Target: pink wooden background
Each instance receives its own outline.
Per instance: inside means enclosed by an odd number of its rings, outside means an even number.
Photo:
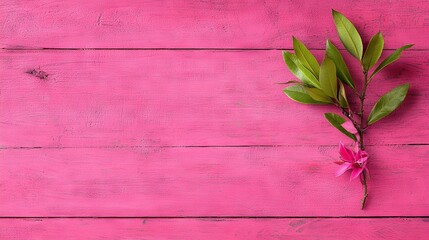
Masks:
[[[0,5],[0,191],[0,239],[53,239],[208,239],[427,239],[429,231],[429,83],[429,16],[429,1],[407,1],[234,1],[218,0],[214,1],[70,0],[1,0]],[[338,42],[331,14],[331,7],[341,11],[355,23],[366,42],[380,29],[386,40],[384,57],[403,44],[415,43],[414,47],[374,81],[368,101],[368,109],[386,91],[403,82],[411,83],[410,95],[398,111],[369,131],[367,137],[371,173],[369,202],[365,211],[358,209],[362,191],[359,181],[349,182],[347,176],[335,178],[338,141],[349,141],[330,126],[322,114],[332,108],[298,105],[285,97],[281,86],[274,83],[292,79],[283,62],[280,49],[291,49],[291,34],[306,43],[321,61],[326,37]],[[347,57],[353,73],[359,76],[359,68]],[[46,78],[27,73],[33,70],[46,72]]]

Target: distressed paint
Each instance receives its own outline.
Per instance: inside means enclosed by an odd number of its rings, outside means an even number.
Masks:
[[[169,1],[115,0],[104,1],[70,0],[43,0],[39,1],[3,0],[0,5],[2,34],[0,34],[0,46],[11,48],[187,48],[291,48],[291,34],[308,43],[311,48],[324,48],[327,37],[336,40],[338,39],[331,15],[332,8],[345,13],[356,25],[367,41],[380,30],[389,38],[385,47],[392,49],[408,43],[416,43],[415,49],[427,49],[429,45],[426,35],[428,28],[429,2],[425,0],[401,1],[374,1],[370,0],[358,1],[340,1],[336,0],[318,1],[289,1],[273,0],[263,1],[253,0],[249,1],[231,0],[202,1],[182,0]]]
[[[349,141],[324,119],[323,112],[337,111],[334,107],[307,106],[293,102],[282,93],[284,86],[276,84],[293,78],[282,61],[281,51],[110,51],[106,50],[90,51],[20,51],[4,51],[0,56],[3,73],[1,84],[3,88],[0,97],[0,144],[6,147],[45,147],[156,146],[227,146],[250,145],[336,145],[340,140]],[[374,80],[367,101],[367,114],[381,94],[406,81],[411,84],[410,94],[397,112],[376,124],[374,128],[370,129],[366,138],[368,144],[427,144],[429,129],[426,120],[429,90],[426,52],[411,51],[403,53],[404,57]],[[36,69],[49,75],[45,80],[25,72]],[[314,51],[321,60],[323,51]],[[348,59],[350,63],[356,63],[352,59]],[[355,72],[357,77],[363,75]]]
[[[183,239],[220,239],[224,240],[243,239],[249,240],[270,239],[283,239],[306,240],[312,239],[325,240],[330,240],[334,238],[356,240],[360,239],[377,240],[387,239],[392,240],[415,239],[425,239],[429,230],[429,222],[427,218],[365,219],[305,219],[301,218],[283,219],[229,219],[219,218],[197,219],[146,219],[142,218],[132,219],[39,219],[0,219],[0,239],[17,240],[25,239],[32,240],[47,239],[80,240],[92,239],[96,240],[115,239],[149,240],[168,239],[176,240]]]
[[[373,146],[366,149],[372,154],[369,164],[371,173],[369,202],[366,211],[360,211],[359,200],[363,196],[360,181],[349,182],[349,173],[337,178],[333,175],[339,166],[333,163],[338,160],[338,147],[319,146],[261,147],[177,147],[111,148],[9,149],[0,152],[0,193],[0,216],[134,216],[181,216],[332,216],[425,216],[429,214],[429,181],[429,163],[417,159],[427,159],[429,155],[429,146]]]
[[[425,239],[428,231],[428,156],[428,63],[429,2],[420,0],[406,1],[255,1],[202,1],[44,0],[38,1],[4,0],[0,3],[0,173],[0,231],[0,239],[245,239]],[[282,62],[280,49],[291,49],[291,34],[295,35],[312,49],[323,49],[327,37],[339,46],[330,12],[331,7],[341,11],[355,23],[366,44],[371,35],[381,30],[386,40],[386,48],[391,50],[408,43],[417,44],[374,81],[368,100],[367,112],[380,95],[402,82],[411,82],[410,95],[395,115],[379,122],[367,135],[371,174],[369,202],[365,211],[359,210],[359,200],[362,194],[359,182],[348,182],[347,176],[332,177],[337,165],[331,163],[338,158],[336,146],[339,140],[349,141],[324,121],[322,113],[332,109],[299,105],[287,99],[281,92],[283,86],[275,84],[292,78]],[[359,68],[347,57],[353,76],[359,76]],[[324,51],[313,50],[320,61]]]

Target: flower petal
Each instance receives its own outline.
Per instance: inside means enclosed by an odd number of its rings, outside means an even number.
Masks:
[[[356,141],[352,146],[354,152],[356,153],[360,151],[359,145],[359,141]]]
[[[367,152],[360,149],[359,148],[356,152],[355,156],[356,158],[356,160],[363,158],[368,158],[368,154]]]
[[[345,146],[341,141],[339,145],[339,150],[340,156],[342,160],[347,162],[352,163],[355,161],[354,154],[355,156],[354,152],[346,147]]]
[[[341,166],[336,172],[336,175],[337,177],[342,175],[343,174],[348,170],[352,168],[352,164],[345,162],[347,163],[345,163],[342,165]]]
[[[368,163],[367,162],[368,157],[363,157],[365,158],[361,158],[357,160],[356,159],[356,163],[358,163],[363,166],[364,166]]]
[[[363,167],[353,167],[353,170],[350,177],[350,181],[351,181],[355,179],[361,174],[364,169]]]

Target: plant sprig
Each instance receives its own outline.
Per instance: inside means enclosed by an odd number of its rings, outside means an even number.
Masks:
[[[294,53],[283,51],[283,58],[290,71],[299,79],[285,83],[291,85],[284,89],[284,93],[294,101],[305,104],[328,104],[333,105],[340,109],[342,113],[353,125],[358,130],[356,134],[350,132],[342,126],[347,120],[334,113],[325,113],[325,117],[334,127],[357,143],[360,150],[365,150],[364,133],[367,128],[376,122],[389,115],[401,105],[407,94],[409,87],[408,83],[400,85],[383,95],[373,107],[366,119],[364,105],[367,94],[368,87],[376,75],[387,66],[398,60],[403,51],[413,46],[412,44],[400,47],[387,57],[375,68],[375,66],[381,57],[384,46],[384,39],[381,32],[376,33],[371,39],[368,46],[364,49],[360,34],[350,20],[339,12],[332,10],[333,19],[340,39],[344,47],[354,58],[358,60],[362,68],[363,77],[362,90],[358,91],[347,66],[339,50],[331,41],[327,39],[325,57],[320,65],[314,56],[302,42],[293,36],[293,45]],[[349,104],[345,86],[349,88],[359,100],[358,112],[354,112]],[[368,195],[367,188],[367,173],[365,168],[360,176],[364,189],[364,195],[361,206],[363,210]]]

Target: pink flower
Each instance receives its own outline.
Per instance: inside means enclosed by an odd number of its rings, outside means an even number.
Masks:
[[[339,148],[340,157],[342,161],[338,162],[336,162],[342,166],[337,171],[335,176],[339,176],[345,173],[346,171],[351,169],[352,171],[350,178],[350,181],[360,176],[364,170],[368,171],[367,166],[366,168],[368,157],[368,153],[356,147],[355,151],[352,150],[348,148],[342,143],[340,141]],[[356,146],[358,146],[357,143]]]

